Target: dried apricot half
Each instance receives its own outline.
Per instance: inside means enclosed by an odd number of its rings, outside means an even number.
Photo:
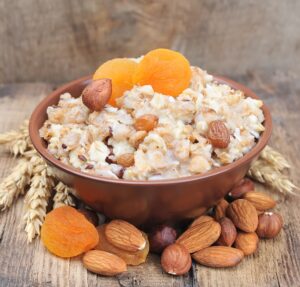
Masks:
[[[183,55],[178,52],[172,50],[166,49],[156,49],[147,53],[139,64],[133,78],[134,84],[147,85],[152,85],[153,89],[157,92],[164,94],[173,96],[177,96],[185,89],[189,86],[191,78],[191,71],[189,62]]]
[[[43,243],[50,252],[60,257],[68,258],[76,256],[93,248],[98,244],[99,238],[98,232],[94,225],[89,222],[84,215],[83,215],[74,208],[67,206],[63,206],[53,210],[47,214],[41,229],[41,238]]]
[[[130,59],[124,58],[117,58],[108,61],[102,64],[96,71],[93,76],[93,80],[96,80],[104,78],[108,78],[112,80],[112,94],[108,103],[114,106],[116,105],[115,99],[122,96],[125,91],[132,89],[133,85],[132,77],[135,72],[138,65],[137,63]]]

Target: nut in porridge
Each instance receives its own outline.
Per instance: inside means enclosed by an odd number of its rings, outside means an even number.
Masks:
[[[188,62],[179,57],[180,53],[170,54],[165,51],[150,54],[150,62],[147,56],[137,59],[114,59],[103,64],[94,75],[94,80],[105,78],[112,79],[112,96],[101,110],[89,109],[84,103],[84,94],[78,98],[73,98],[69,93],[62,94],[57,105],[47,108],[48,117],[40,131],[40,135],[47,141],[48,151],[61,161],[84,172],[116,179],[121,178],[128,180],[156,180],[181,177],[204,173],[214,168],[234,162],[252,149],[263,131],[264,115],[262,111],[262,101],[245,96],[243,92],[235,90],[227,85],[218,83],[211,75],[197,67],[188,67],[190,75],[187,84],[182,82],[175,87],[176,91],[170,91],[177,78],[169,68],[171,63],[177,63],[179,75],[185,70]],[[156,54],[157,66],[166,67],[165,73],[155,72],[155,80],[152,84],[146,69],[148,64],[149,73],[154,64],[152,56]]]
[[[145,114],[145,115],[138,117],[135,121],[135,122],[134,126],[136,130],[141,131],[150,131],[154,129],[157,126],[158,122],[158,117],[154,115],[150,114]]]

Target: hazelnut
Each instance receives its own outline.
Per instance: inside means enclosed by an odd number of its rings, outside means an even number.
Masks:
[[[86,86],[82,93],[82,100],[84,105],[88,107],[91,111],[101,111],[110,99],[112,92],[112,83],[110,79],[98,79],[100,80],[95,80],[90,83],[90,84]]]
[[[175,229],[169,226],[165,225],[160,225],[153,229],[149,235],[150,251],[154,253],[160,253],[169,245],[174,243],[176,239],[177,235],[177,233]]]
[[[242,251],[243,251],[244,255],[246,256],[252,254],[257,250],[259,242],[259,239],[256,233],[255,232],[247,233],[243,232],[239,232],[236,238],[234,245],[234,247]]]
[[[85,216],[87,220],[95,226],[97,226],[99,222],[99,221],[97,213],[89,209],[83,208],[79,208],[78,211],[79,212]]]
[[[231,190],[228,195],[234,199],[237,199],[242,197],[245,193],[252,191],[254,191],[255,187],[253,181],[247,178],[244,178],[236,184]]]
[[[227,246],[231,246],[234,242],[236,238],[237,234],[237,231],[235,226],[232,221],[228,218],[227,217],[223,217],[223,218],[219,220],[219,222],[221,226],[221,234],[217,242],[218,245]]]
[[[259,215],[258,222],[258,226],[256,231],[257,235],[261,238],[268,238],[268,239],[276,237],[279,233],[282,228],[283,224],[283,220],[281,216],[279,214],[271,212],[263,212],[265,213]]]
[[[170,245],[166,248],[164,250],[161,257],[161,264],[164,271],[169,274],[174,275],[181,275],[185,274],[190,270],[192,262],[191,257],[191,256],[185,247],[177,243],[175,243]]]

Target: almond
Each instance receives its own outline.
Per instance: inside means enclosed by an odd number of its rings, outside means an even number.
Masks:
[[[125,261],[116,255],[104,251],[96,250],[91,250],[86,253],[83,257],[83,264],[85,268],[92,272],[102,275],[109,276],[113,276],[121,273],[127,271],[127,267]]]
[[[146,245],[146,241],[143,236],[141,231],[131,224],[125,221],[121,220],[112,220],[105,228],[105,235],[108,241],[114,246],[127,251],[134,252],[144,249]]]
[[[190,270],[192,262],[191,257],[189,253],[185,247],[179,244],[175,243],[170,245],[166,248],[164,250],[161,257],[161,263],[162,267],[166,273],[174,275],[182,275],[186,273]]]
[[[260,215],[259,216],[259,221],[258,226],[256,231],[257,235],[261,238],[273,238],[278,235],[282,228],[283,224],[283,220],[280,214],[275,213],[271,212],[266,212]]]
[[[189,228],[178,238],[176,242],[182,245],[191,253],[193,253],[197,251],[207,247],[213,244],[219,237],[221,232],[221,228],[220,224],[215,221],[207,221]]]
[[[214,220],[211,216],[203,215],[195,219],[194,220],[189,227],[190,228],[196,225],[200,224],[204,222],[210,221],[214,221]]]
[[[239,232],[237,236],[234,244],[235,248],[239,249],[239,250],[243,251],[244,255],[246,256],[252,254],[256,251],[258,247],[259,239],[256,233],[254,232],[249,233]]]
[[[221,226],[221,234],[217,242],[218,245],[227,246],[231,246],[234,242],[236,238],[237,234],[236,228],[233,223],[229,218],[225,217],[223,217],[219,222]]]
[[[86,86],[82,93],[82,100],[84,105],[88,107],[91,111],[101,111],[110,99],[112,92],[112,83],[110,79],[101,79],[97,80],[93,80],[90,84]]]
[[[233,198],[233,199],[237,199],[241,197],[244,193],[254,191],[255,187],[253,181],[247,178],[244,178],[233,187],[229,193],[229,196]]]
[[[158,118],[156,115],[150,114],[146,114],[139,117],[135,120],[134,126],[137,131],[147,131],[147,132],[152,130],[157,127],[158,122]]]
[[[192,256],[195,261],[205,266],[212,267],[230,267],[235,266],[239,263],[240,263],[244,256],[243,252],[240,250],[235,248],[224,246],[213,246],[201,250],[193,254]]]
[[[226,210],[229,205],[229,204],[225,199],[221,199],[217,205],[216,204],[215,211],[214,209],[215,214],[214,216],[217,221],[218,221],[222,218],[226,216]]]
[[[226,211],[227,216],[231,219],[235,226],[241,230],[247,232],[253,232],[256,230],[258,223],[258,217],[257,212],[254,206],[248,201],[244,199],[237,199],[229,205]]]
[[[133,165],[134,165],[134,154],[132,153],[124,153],[126,154],[121,154],[121,155],[117,157],[117,162],[118,164],[123,166],[124,167],[129,167]]]
[[[276,205],[276,201],[271,198],[271,197],[264,193],[258,192],[246,192],[242,197],[242,198],[247,200],[252,203],[253,206],[259,211],[264,211],[275,207]]]

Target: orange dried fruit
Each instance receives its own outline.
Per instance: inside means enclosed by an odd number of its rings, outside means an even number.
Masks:
[[[53,210],[47,214],[41,229],[41,238],[43,243],[50,252],[60,257],[67,258],[76,256],[85,252],[93,248],[98,244],[99,238],[97,230],[86,218],[86,217],[72,207],[67,206],[63,206]]]
[[[116,106],[116,98],[121,97],[125,91],[132,89],[133,85],[132,77],[136,70],[138,64],[132,60],[125,58],[117,58],[108,61],[102,64],[96,71],[93,76],[93,80],[104,79],[102,78],[107,78],[112,80],[112,94],[108,102],[111,105]]]
[[[108,252],[117,255],[121,258],[129,265],[137,265],[141,264],[145,262],[148,254],[149,252],[149,244],[148,239],[146,234],[142,232],[142,234],[146,241],[146,243],[145,247],[141,250],[134,252],[127,251],[119,248],[110,243],[107,239],[105,235],[105,229],[107,225],[108,224],[103,224],[105,225],[98,226],[97,229],[99,236],[99,242],[97,246],[96,247],[97,250],[100,250]]]
[[[164,94],[173,96],[177,96],[185,89],[189,86],[191,78],[191,71],[189,62],[183,55],[178,52],[172,50],[166,49],[156,49],[151,51],[146,54],[138,65],[137,69],[133,77],[134,84],[147,85],[151,85],[155,91]]]

